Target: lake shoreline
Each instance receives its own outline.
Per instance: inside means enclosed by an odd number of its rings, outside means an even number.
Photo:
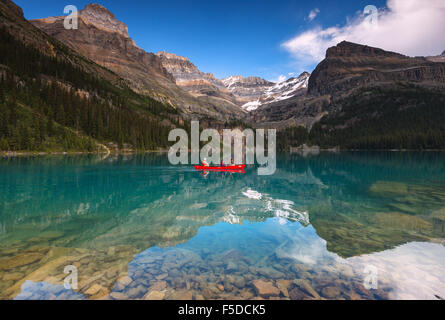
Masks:
[[[61,156],[70,155],[131,155],[151,153],[157,153],[161,154],[166,153],[169,151],[159,150],[155,150],[153,151],[146,151],[124,152],[109,152],[111,153],[105,152],[19,152],[21,151],[14,152],[10,151],[6,152],[0,152],[0,157],[12,158],[15,157],[38,156],[52,156],[63,155]]]
[[[75,155],[128,155],[147,154],[151,153],[158,154],[164,154],[169,152],[166,150],[146,150],[148,151],[120,152],[76,152],[72,151],[68,152],[44,152],[12,151],[0,151],[0,157],[8,158],[17,157],[36,156]],[[339,149],[335,150],[331,149],[318,149],[316,150],[306,150],[282,151],[277,153],[287,153],[292,154],[305,153],[316,154],[322,152],[338,153],[343,152],[403,152],[401,153],[410,152],[445,152],[445,149],[428,149],[424,150],[414,149],[381,149],[377,150],[361,149]]]

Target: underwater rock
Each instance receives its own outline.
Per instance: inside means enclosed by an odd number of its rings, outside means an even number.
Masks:
[[[294,280],[293,283],[304,292],[313,297],[317,299],[320,299],[321,297],[319,295],[306,280],[302,279],[296,279],[298,280]]]
[[[138,263],[145,265],[153,264],[153,263],[162,259],[162,258],[158,256],[154,256],[144,255],[144,256],[138,259]]]
[[[443,208],[441,209],[436,211],[432,213],[430,217],[435,220],[436,220],[440,221],[445,222],[445,208]]]
[[[355,291],[356,292],[361,295],[366,297],[367,295],[368,297],[370,293],[362,284],[358,283],[354,283],[353,288]]]
[[[281,291],[284,297],[289,297],[289,294],[288,289],[291,283],[291,281],[289,280],[280,280],[276,281],[276,283],[277,286]]]
[[[117,282],[117,284],[125,288],[126,287],[133,281],[129,276],[123,276],[125,277],[121,277]]]
[[[168,273],[164,273],[156,277],[157,280],[163,280],[167,278],[168,278]]]
[[[375,183],[369,188],[370,192],[381,196],[391,197],[399,195],[407,195],[408,193],[408,185],[403,183],[395,182],[380,181]]]
[[[90,300],[103,300],[107,299],[108,296],[109,298],[108,291],[99,291],[97,294],[89,297]]]
[[[165,296],[165,294],[164,292],[156,291],[149,291],[143,298],[143,300],[163,300]]]
[[[171,300],[192,300],[193,298],[193,294],[189,291],[183,290],[179,290],[181,291],[175,291],[168,296],[168,299]]]
[[[54,240],[60,238],[64,236],[64,233],[53,231],[48,231],[46,232],[40,233],[39,235],[28,240],[28,241],[33,242],[38,242],[49,241]]]
[[[4,258],[0,259],[0,270],[8,270],[27,265],[34,263],[40,260],[44,257],[44,255],[37,253],[27,253],[29,254],[24,254],[13,256],[15,257],[8,258]]]
[[[2,281],[16,281],[24,278],[25,275],[21,273],[8,273],[3,276]]]
[[[254,296],[254,294],[248,290],[247,289],[240,291],[240,297],[244,299],[244,300],[248,300],[253,298]]]
[[[205,208],[209,205],[206,203],[194,203],[196,204],[192,204],[190,207],[190,209],[196,209],[196,210]]]
[[[374,222],[378,224],[393,228],[397,228],[405,230],[420,231],[428,231],[432,230],[432,224],[420,217],[414,216],[410,214],[406,214],[398,212],[387,212],[382,213],[378,213],[368,218],[370,222]]]
[[[101,291],[105,291],[105,288],[98,284],[94,284],[94,285],[89,288],[89,289],[84,292],[85,294],[91,296],[95,295]]]
[[[235,278],[233,282],[234,285],[240,289],[241,289],[245,288],[246,284],[246,280],[242,277],[239,276],[235,277]]]
[[[105,273],[105,277],[109,279],[113,279],[118,275],[119,271],[118,269],[113,268],[108,270]]]
[[[206,287],[202,287],[201,286],[202,290],[201,292],[203,296],[206,300],[210,300],[214,298],[215,296],[215,295],[209,287],[205,286]]]
[[[264,297],[279,296],[280,292],[281,291],[270,282],[268,282],[261,280],[253,280],[252,284],[257,294]]]
[[[128,289],[128,293],[129,297],[138,297],[142,296],[145,291],[146,293],[146,289],[143,285],[139,285],[139,286],[132,288],[129,291]]]
[[[308,294],[299,289],[300,288],[295,287],[289,291],[289,298],[292,300],[302,300],[308,297]]]
[[[181,272],[177,269],[173,269],[168,271],[168,276],[170,276],[172,278],[181,277],[183,276],[182,272]],[[157,277],[158,280],[162,280],[166,278],[168,278],[164,276],[166,275],[164,274],[161,275]]]
[[[419,212],[419,210],[414,207],[414,206],[403,203],[390,203],[388,206],[393,209],[399,211],[411,214],[419,214],[423,212]]]
[[[296,264],[292,264],[290,268],[291,268],[291,270],[297,274],[301,272],[309,271],[310,269],[309,267],[301,263],[294,263]]]
[[[125,294],[120,292],[112,292],[110,295],[113,299],[118,300],[127,300],[128,298],[129,297]]]
[[[229,261],[226,266],[226,271],[231,272],[236,271],[238,270],[238,266],[232,261]]]
[[[272,268],[268,267],[266,268],[258,268],[257,271],[260,275],[264,276],[267,278],[277,279],[285,277],[284,276],[284,274]]]
[[[232,260],[233,261],[239,261],[243,259],[244,257],[243,253],[240,251],[235,249],[231,249],[223,253],[219,256],[219,259],[222,261],[228,261]]]
[[[151,286],[150,285],[149,291],[160,291],[165,290],[167,286],[167,282],[165,281],[158,281]]]
[[[332,299],[339,298],[341,294],[339,288],[331,286],[326,286],[328,287],[324,287],[321,292],[323,296],[329,299]]]

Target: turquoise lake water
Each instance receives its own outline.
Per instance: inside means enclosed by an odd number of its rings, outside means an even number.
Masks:
[[[189,166],[170,166],[166,155],[134,155],[103,158],[96,156],[61,156],[0,158],[0,299],[356,299],[439,299],[445,296],[445,153],[323,153],[316,155],[282,155],[278,157],[276,175],[258,177],[256,167],[247,167],[245,174],[213,173],[203,175]],[[66,289],[63,284],[69,274],[63,272],[66,265],[77,268],[77,288]]]

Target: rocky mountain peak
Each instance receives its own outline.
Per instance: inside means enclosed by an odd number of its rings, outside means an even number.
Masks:
[[[426,57],[426,59],[430,61],[435,62],[445,63],[445,50],[441,55],[435,56]]]
[[[0,0],[0,2],[5,4],[7,6],[11,13],[12,13],[21,18],[24,18],[24,14],[22,9],[13,2],[9,0]]]
[[[333,47],[327,50],[326,58],[317,66],[309,80],[309,93],[319,95],[336,94],[372,84],[392,83],[395,81],[418,82],[425,82],[429,81],[440,82],[444,81],[443,70],[443,66],[433,64],[432,62],[441,62],[441,57],[419,57],[411,58],[407,56],[377,48],[352,43],[344,41]]]
[[[93,25],[97,28],[106,31],[110,32],[117,33],[129,39],[128,29],[127,25],[122,22],[117,20],[114,14],[104,7],[98,4],[89,4],[83,9],[79,12],[82,19],[85,23]]]
[[[308,72],[303,72],[297,78],[293,77],[286,80],[282,82],[274,83],[268,81],[260,78],[255,77],[251,77],[251,81],[257,81],[259,82],[255,88],[259,89],[260,87],[263,91],[258,96],[257,94],[256,100],[252,100],[244,104],[244,105],[241,107],[247,111],[253,111],[264,105],[273,103],[293,98],[302,94],[306,92],[310,75]]]
[[[219,88],[225,88],[221,81],[216,78],[212,73],[205,73],[200,71],[188,58],[164,51],[156,52],[156,56],[160,58],[165,69],[172,74],[175,79],[177,84],[184,87],[188,91],[196,91],[197,87],[205,86],[207,90],[209,85]]]
[[[116,18],[112,12],[111,12],[106,8],[99,4],[92,3],[87,5],[86,5],[84,9],[82,10],[84,13],[89,12],[89,13],[104,14],[109,16],[113,19],[117,19]]]
[[[157,56],[170,60],[174,60],[185,61],[189,62],[189,59],[186,57],[180,56],[173,53],[169,53],[165,51],[161,51],[156,53]]]
[[[301,73],[298,77],[299,78],[309,78],[311,74],[309,72],[305,71]]]
[[[214,99],[220,102],[222,101],[229,106],[240,108],[237,104],[236,98],[227,91],[223,83],[211,73],[204,73],[186,57],[181,56],[163,51],[156,53],[156,55],[161,61],[164,68],[172,75],[175,80],[177,85],[194,96],[203,99]]]
[[[382,49],[358,44],[346,41],[342,41],[337,45],[333,47],[327,49],[326,58],[346,57],[347,58],[354,57],[356,58],[361,56],[374,57],[390,57],[392,56],[402,58],[406,56],[397,53],[386,51]]]
[[[259,85],[269,87],[274,85],[275,84],[262,78],[253,76],[244,78],[243,76],[231,76],[229,77],[222,80],[222,81],[226,87],[230,90],[234,90],[239,87],[254,87]]]

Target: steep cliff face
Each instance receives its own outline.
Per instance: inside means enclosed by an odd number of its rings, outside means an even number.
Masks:
[[[405,81],[418,83],[437,82],[445,83],[445,65],[432,62],[423,57],[411,58],[397,53],[389,52],[376,48],[356,44],[344,41],[334,47],[327,49],[326,58],[321,62],[313,72],[309,82],[308,90],[310,94],[316,94],[320,95],[337,93],[350,90],[361,86],[381,84],[387,82]]]
[[[437,56],[433,56],[427,57],[428,60],[434,62],[440,62],[444,63],[445,61],[445,50],[441,55]]]
[[[241,103],[238,101],[237,97],[230,93],[225,87],[222,81],[216,78],[213,74],[200,71],[187,57],[181,56],[163,51],[156,53],[156,56],[160,58],[163,66],[174,78],[178,86],[199,100],[208,102],[215,105],[219,105],[223,108],[231,110],[241,116],[244,112],[240,107]]]
[[[189,94],[176,84],[176,78],[163,66],[163,57],[145,51],[137,46],[129,36],[127,26],[122,22],[118,21],[114,15],[107,9],[97,4],[90,4],[79,12],[78,30],[66,30],[63,23],[65,16],[40,19],[31,21],[34,25],[61,41],[88,58],[109,69],[128,81],[131,87],[138,92],[153,97],[158,100],[170,103],[179,108],[182,112],[191,116],[197,116],[214,117],[220,119],[237,118],[241,109],[231,102],[212,99],[199,99],[195,96]]]
[[[49,34],[55,37],[96,62],[118,73],[126,76],[138,89],[142,89],[145,81],[138,69],[145,72],[155,80],[163,84],[167,81],[173,82],[174,78],[163,68],[160,60],[153,53],[148,53],[137,47],[133,40],[129,36],[127,26],[122,22],[118,21],[112,13],[102,6],[95,4],[89,4],[84,9],[79,11],[79,23],[78,30],[65,30],[63,22],[65,17],[54,17],[30,21],[35,25]]]
[[[85,23],[94,25],[97,28],[107,32],[116,33],[126,38],[129,38],[128,27],[122,22],[117,20],[113,13],[112,13],[104,7],[100,5],[96,4],[89,4],[80,12],[80,16]]]
[[[26,45],[38,49],[40,52],[53,57],[57,56],[59,60],[74,64],[79,68],[88,73],[105,79],[115,84],[122,85],[122,79],[117,75],[111,71],[90,61],[81,55],[77,54],[76,50],[72,50],[60,43],[52,37],[38,29],[26,20],[22,9],[13,2],[9,0],[0,0],[0,10],[1,26],[6,29],[8,33],[21,40]]]
[[[24,14],[22,9],[10,0],[0,0],[3,4],[9,11],[10,14],[15,16],[19,18],[24,18]]]
[[[175,54],[163,51],[155,54],[161,59],[164,68],[170,73],[171,73],[179,86],[188,87],[193,81],[205,83],[208,83],[208,85],[212,85],[220,89],[225,87],[224,86],[221,81],[215,78],[213,74],[201,72],[190,60],[186,57],[179,56]]]

